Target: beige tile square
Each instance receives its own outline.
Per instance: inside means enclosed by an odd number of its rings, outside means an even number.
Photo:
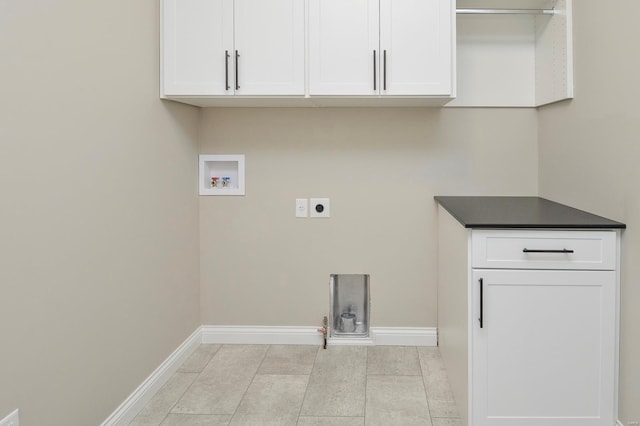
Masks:
[[[294,414],[297,419],[304,397],[309,377],[305,375],[256,375],[248,389],[237,410],[236,415],[251,414],[262,414],[274,417],[285,414]]]
[[[431,425],[431,420],[421,376],[384,376],[372,375],[367,377],[365,425],[370,426],[397,426]]]
[[[235,426],[296,426],[297,420],[297,414],[291,413],[284,413],[278,414],[274,413],[252,414],[246,413],[244,414],[235,414],[230,424],[230,425]]]
[[[217,352],[211,360],[205,367],[202,372],[203,375],[214,375],[223,372],[243,372],[253,376],[257,370],[265,355],[269,348],[269,345],[223,345]]]
[[[357,417],[364,416],[366,376],[366,346],[330,346],[325,350],[319,350],[311,375],[304,402],[301,411],[301,416],[325,416],[332,417],[336,416]]]
[[[130,424],[132,426],[157,426],[171,410],[174,405],[183,395],[188,388],[197,379],[198,373],[183,373],[177,372],[167,382],[152,398],[149,402]]]
[[[367,347],[367,375],[421,375],[419,356],[416,347],[388,346]]]
[[[354,377],[364,377],[366,374],[366,352],[367,348],[364,346],[330,346],[326,349],[319,350],[315,362],[312,372],[312,382],[326,381],[327,382],[333,382],[341,380],[347,380]]]
[[[269,349],[258,371],[258,374],[275,374],[298,375],[310,375],[319,349],[315,346],[279,345],[272,345]]]
[[[300,416],[298,421],[297,426],[364,426],[364,417],[310,417]]]
[[[230,415],[200,415],[178,414],[168,414],[167,416],[161,424],[161,426],[227,426],[231,420],[232,416]]]
[[[200,377],[184,395],[171,411],[172,413],[193,414],[233,414],[250,384],[252,377],[249,375],[238,375],[230,374],[225,376],[211,377]]]
[[[259,345],[224,345],[215,355],[204,369],[201,374],[185,394],[178,402],[171,412],[185,414],[233,414],[249,386],[269,346]]]
[[[445,399],[431,398],[427,397],[430,412],[433,417],[444,418],[457,418],[459,414],[457,407],[453,399]]]
[[[418,347],[417,350],[423,375],[441,374],[445,369],[438,347]]]
[[[213,344],[201,344],[194,352],[180,367],[178,371],[185,372],[201,372],[215,354],[221,347],[221,345]]]
[[[314,377],[313,374],[307,389],[300,415],[304,416],[325,416],[332,417],[336,416],[355,417],[360,417],[364,416],[365,406],[365,396],[366,378],[364,374],[350,375],[342,379],[313,381]]]

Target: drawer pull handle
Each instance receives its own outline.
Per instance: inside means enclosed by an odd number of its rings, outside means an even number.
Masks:
[[[484,306],[483,299],[483,278],[479,279],[480,288],[479,286],[480,304],[480,317],[478,318],[480,325],[481,330],[483,327],[483,304]]]
[[[377,83],[376,85],[377,77],[377,71],[376,73],[377,65],[376,54],[376,50],[373,50],[373,90],[376,91],[377,89]]]
[[[238,78],[239,72],[239,58],[240,56],[238,50],[235,50],[235,90],[239,90],[240,89],[239,80],[239,76]]]
[[[229,60],[230,56],[228,50],[225,50],[225,91],[227,91],[230,89],[229,82]]]
[[[383,52],[383,72],[384,70],[383,77],[383,90],[386,91],[387,89],[387,52],[385,49]]]
[[[530,249],[524,248],[522,253],[559,253],[563,254],[570,253],[574,253],[574,250],[564,249],[559,250],[545,249],[547,250]]]

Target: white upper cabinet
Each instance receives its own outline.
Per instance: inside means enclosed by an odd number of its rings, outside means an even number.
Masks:
[[[347,2],[340,0],[309,0],[309,95],[344,95],[449,96],[453,94],[452,75],[453,70],[452,57],[454,38],[454,2],[447,0],[355,0]]]
[[[379,93],[378,75],[379,53],[379,0],[309,0],[309,95],[371,95]]]
[[[237,72],[234,76],[235,95],[304,95],[304,0],[235,0],[235,49],[238,53],[237,63],[234,51],[234,66],[238,67]]]
[[[572,0],[160,0],[162,5],[161,56],[161,97],[200,106],[400,106],[503,107],[537,107],[573,97]]]
[[[380,0],[380,36],[382,93],[389,95],[452,95],[452,19],[453,15],[452,2],[445,0]]]
[[[233,49],[233,0],[163,0],[163,46],[162,53],[163,91],[164,95],[218,95],[233,94],[225,86],[225,75],[232,70],[225,68],[225,51],[231,54]]]
[[[294,95],[304,95],[304,0],[163,0],[163,96]]]

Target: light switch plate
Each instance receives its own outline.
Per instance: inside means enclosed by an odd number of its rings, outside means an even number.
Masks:
[[[330,198],[311,198],[310,201],[310,210],[309,208],[311,218],[330,218]]]
[[[0,426],[19,426],[19,411],[17,408],[16,410],[0,421]]]
[[[296,199],[296,217],[299,218],[307,218],[308,216],[308,199],[304,198],[305,199]]]

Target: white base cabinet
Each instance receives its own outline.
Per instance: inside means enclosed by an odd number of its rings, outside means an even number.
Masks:
[[[472,319],[476,319],[472,332],[472,385],[474,426],[568,426],[613,425],[615,324],[615,271],[496,270],[473,269]]]
[[[614,426],[617,415],[618,329],[619,279],[618,272],[619,230],[481,230],[464,228],[444,208],[439,207],[438,342],[464,426]]]

